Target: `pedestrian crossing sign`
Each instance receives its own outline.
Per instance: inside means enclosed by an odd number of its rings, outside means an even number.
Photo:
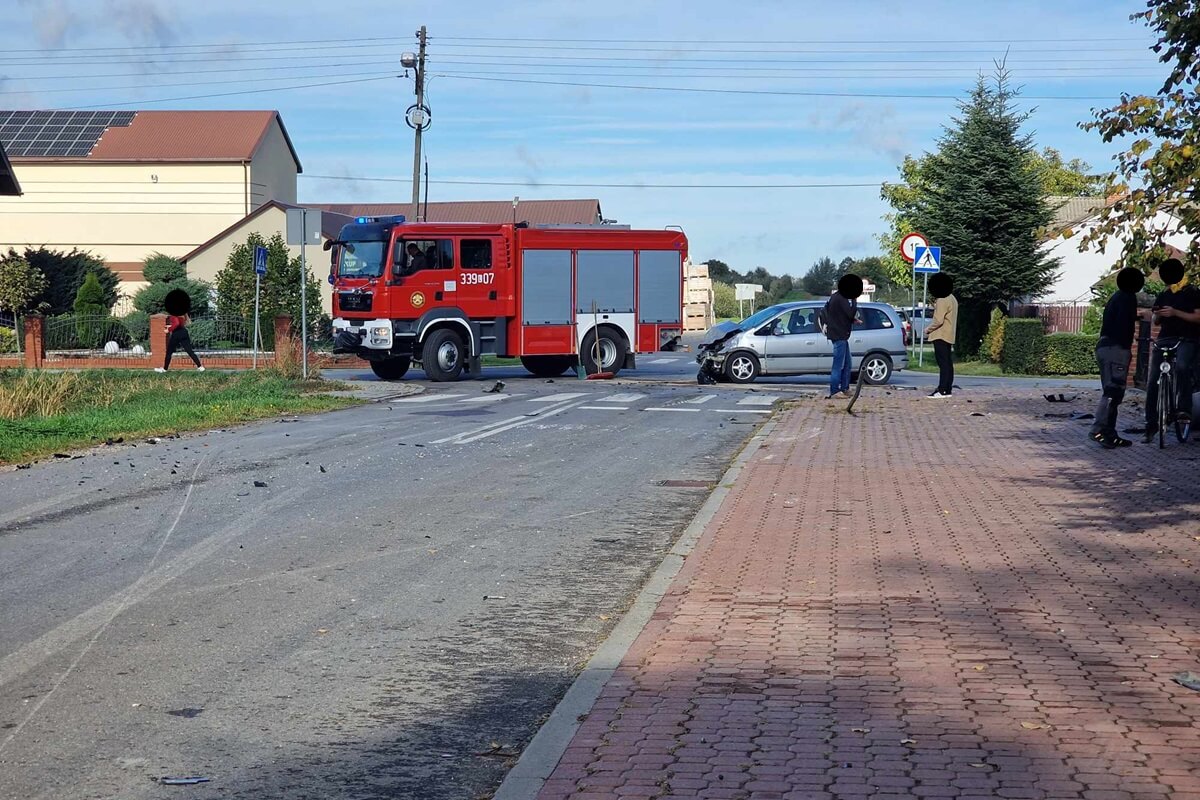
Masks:
[[[919,246],[915,249],[913,266],[914,272],[921,273],[938,273],[940,270],[941,254],[941,248],[937,246],[931,246],[925,247]]]

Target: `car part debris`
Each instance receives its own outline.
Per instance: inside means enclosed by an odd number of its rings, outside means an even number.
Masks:
[[[484,390],[484,393],[497,393],[501,392],[504,388],[506,384],[502,381],[496,381],[492,386]]]
[[[1043,395],[1048,402],[1056,403],[1071,402],[1077,399],[1078,395],[1065,396],[1062,392],[1057,394],[1049,394]]]
[[[1200,676],[1189,671],[1172,676],[1172,680],[1176,683],[1188,689],[1195,691],[1200,691]]]
[[[267,488],[268,484],[266,482],[255,480],[252,484],[257,488]]]
[[[190,776],[186,777],[163,777],[158,781],[165,785],[191,785],[210,782],[209,778],[201,776]]]

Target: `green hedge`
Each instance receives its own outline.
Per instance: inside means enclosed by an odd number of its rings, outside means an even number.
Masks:
[[[1095,352],[1099,339],[1099,335],[1059,333],[1045,337],[1044,373],[1051,375],[1087,375],[1098,374],[1098,367]]]
[[[1005,323],[1001,365],[1004,372],[1026,374],[1040,374],[1043,367],[1046,339],[1043,322],[1039,319],[1009,318]]]

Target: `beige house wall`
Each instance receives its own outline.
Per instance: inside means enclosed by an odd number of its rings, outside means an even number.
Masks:
[[[250,168],[251,210],[271,200],[276,200],[289,204],[295,204],[297,195],[297,165],[282,131],[279,125],[273,123],[254,154]]]
[[[268,240],[277,233],[286,237],[286,212],[277,208],[270,208],[254,218],[234,227],[224,236],[187,262],[187,270],[190,278],[214,282],[218,272],[224,268],[229,257],[237,246],[244,243],[253,232]],[[326,280],[329,271],[330,255],[318,245],[309,245],[304,248],[308,268],[320,283],[322,310],[327,314],[332,314],[332,301],[331,288]],[[288,246],[292,257],[300,257],[301,246]]]

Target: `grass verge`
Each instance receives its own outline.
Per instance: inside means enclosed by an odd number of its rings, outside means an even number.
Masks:
[[[85,447],[117,438],[162,435],[218,427],[265,418],[284,413],[312,413],[355,405],[359,401],[320,394],[331,389],[329,382],[293,380],[265,370],[254,373],[185,372],[158,374],[139,371],[111,370],[53,373],[0,369],[0,464],[25,460],[73,448]]]
[[[1076,380],[1100,379],[1098,375],[1034,375],[1004,372],[999,364],[983,361],[955,361],[954,366],[955,376],[1029,378]],[[910,348],[910,354],[908,371],[935,374],[939,372],[932,349],[927,349],[924,356],[924,364],[919,366],[917,360],[918,350]]]

